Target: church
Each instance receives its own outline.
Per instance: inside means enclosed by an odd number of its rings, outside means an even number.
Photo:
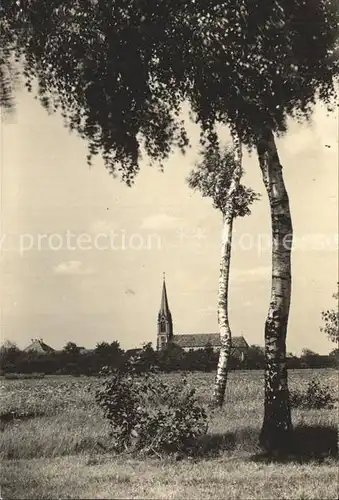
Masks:
[[[186,351],[193,350],[202,349],[209,345],[216,351],[220,349],[220,338],[219,333],[207,333],[185,334],[173,334],[173,327],[172,316],[169,307],[166,286],[165,277],[164,275],[163,280],[162,295],[160,309],[158,314],[157,329],[157,350],[161,350],[170,342],[174,343]],[[231,356],[237,358],[241,361],[245,361],[249,346],[244,337],[242,336],[232,338],[232,345]]]

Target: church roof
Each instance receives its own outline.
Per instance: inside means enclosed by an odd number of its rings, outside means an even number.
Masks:
[[[208,343],[213,347],[220,347],[220,335],[217,333],[199,333],[197,334],[184,334],[174,335],[171,341],[183,348],[204,348]],[[246,341],[242,335],[237,337],[232,337],[232,348],[247,348],[249,347]]]
[[[54,352],[53,348],[44,343],[42,339],[32,339],[31,344],[24,349],[25,352],[32,351],[33,351],[40,354],[45,354]]]

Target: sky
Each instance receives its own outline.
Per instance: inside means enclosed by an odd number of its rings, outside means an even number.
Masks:
[[[94,347],[97,342],[118,340],[124,349],[156,341],[157,317],[161,299],[162,273],[166,272],[166,283],[175,334],[218,332],[216,308],[222,221],[219,212],[213,208],[210,200],[189,189],[185,180],[198,158],[198,129],[194,124],[187,124],[192,146],[185,156],[175,151],[166,163],[163,171],[144,160],[133,187],[128,187],[108,174],[100,157],[89,168],[86,163],[87,143],[65,129],[61,116],[48,114],[30,94],[22,90],[18,93],[15,114],[4,119],[1,128],[1,266],[0,270],[1,340],[15,341],[21,349],[37,336],[56,349],[71,341],[88,348]],[[276,139],[290,201],[294,232],[292,298],[286,350],[297,354],[305,347],[324,354],[335,348],[320,330],[321,311],[336,306],[333,297],[338,279],[338,113],[328,114],[324,108],[317,104],[312,123],[301,125],[291,121],[286,137]],[[263,195],[254,205],[250,216],[236,220],[230,284],[230,322],[234,336],[243,335],[249,344],[264,345],[264,324],[269,304],[271,263],[269,206],[256,156],[244,152],[245,183]],[[223,143],[229,139],[227,131],[221,129],[220,136]]]

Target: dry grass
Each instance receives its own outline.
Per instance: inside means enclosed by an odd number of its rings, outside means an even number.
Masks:
[[[192,462],[187,461],[160,463],[154,460],[140,461],[103,457],[95,462],[84,456],[60,457],[54,459],[7,462],[3,468],[3,497],[8,499],[31,498],[130,498],[139,499],[143,498],[166,499],[217,499],[224,498],[231,499],[337,499],[337,468],[335,462],[320,466],[313,464],[265,464],[253,462],[247,457],[224,457],[217,459]]]
[[[336,443],[337,410],[296,410],[292,413],[297,437],[300,443],[300,453],[285,463],[267,462],[258,458],[257,440],[262,418],[263,387],[262,374],[258,372],[234,372],[230,375],[226,408],[211,415],[209,433],[201,443],[202,459],[177,461],[169,460],[137,459],[109,455],[100,445],[109,446],[108,427],[94,401],[93,394],[87,388],[94,388],[100,383],[97,379],[53,377],[42,380],[2,381],[2,414],[14,409],[27,417],[23,419],[3,424],[1,435],[0,453],[2,458],[2,494],[4,498],[209,498],[251,499],[282,498],[303,499],[320,498],[333,499],[338,497],[337,484]],[[210,387],[213,382],[213,374],[188,374],[188,380],[196,388],[200,401],[208,404]],[[290,389],[306,385],[315,373],[308,370],[290,372]],[[338,391],[337,373],[329,369],[316,372],[322,380]],[[169,379],[179,377],[179,374],[165,376]]]

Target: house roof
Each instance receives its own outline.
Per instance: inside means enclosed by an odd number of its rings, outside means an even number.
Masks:
[[[127,350],[126,349],[126,354],[128,354],[130,356],[134,356],[140,353],[143,350],[140,348],[132,348]]]
[[[31,344],[24,349],[25,352],[32,351],[43,354],[50,353],[54,352],[55,350],[51,347],[44,343],[42,339],[32,339],[32,340]]]
[[[199,333],[197,334],[184,334],[174,335],[172,339],[174,343],[183,348],[204,348],[209,343],[212,347],[220,347],[220,335],[217,333]],[[242,335],[238,337],[232,337],[232,348],[247,348],[249,347],[246,341]]]

